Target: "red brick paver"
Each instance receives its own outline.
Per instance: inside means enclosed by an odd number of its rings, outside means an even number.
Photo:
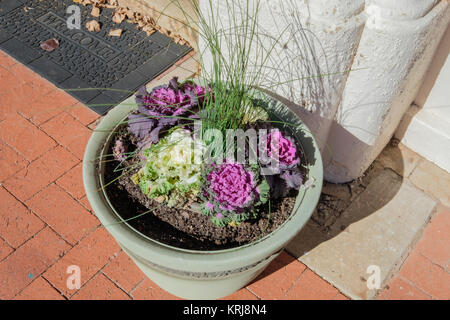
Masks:
[[[4,188],[0,187],[0,234],[12,247],[17,248],[45,226],[43,222],[32,213],[21,203],[8,192]]]
[[[159,287],[144,275],[114,241],[105,228],[98,228],[99,221],[90,213],[91,209],[83,188],[82,177],[82,160],[85,146],[99,116],[67,94],[5,54],[0,52],[0,143],[0,299],[179,299]],[[450,290],[448,267],[450,260],[449,218],[450,212],[448,208],[442,208],[433,218],[420,241],[399,272],[380,295],[379,299],[450,299]],[[247,287],[223,299],[325,299],[348,300],[346,296],[293,257],[283,251],[256,280]],[[67,288],[68,268],[73,265],[81,267],[81,286],[80,290]]]
[[[40,130],[27,120],[18,114],[15,114],[0,123],[0,139],[1,139],[18,152],[29,161],[34,160],[56,146],[56,142]]]
[[[450,299],[450,278],[445,270],[441,267],[432,263],[430,260],[416,252],[413,252],[408,258],[405,264],[402,268],[399,274],[404,278],[415,284],[419,288],[433,297],[437,299]]]
[[[450,300],[450,274],[448,268],[450,260],[450,209],[444,206],[440,206],[425,230],[423,236],[419,241],[417,245],[401,267],[400,272],[389,283],[387,287],[379,295],[378,299],[404,300],[421,299],[419,300],[432,299],[439,299]]]
[[[23,116],[29,120],[36,125],[41,125],[43,124],[57,115],[63,113],[66,109],[71,107],[74,103],[73,97],[67,97],[65,93],[58,90],[54,90],[46,95],[39,97],[36,101],[32,102],[29,106],[24,106],[17,111]]]
[[[25,203],[30,207],[34,212],[54,230],[64,238],[68,242],[73,245],[79,241],[101,223],[82,206],[61,188],[54,184],[50,185]]]
[[[179,300],[181,299],[173,295],[162,289],[153,282],[148,278],[147,278],[139,284],[136,289],[133,290],[131,294],[134,300],[139,300]]]
[[[19,154],[4,142],[0,142],[0,182],[2,182],[12,175],[19,171],[21,169],[28,165],[29,162],[22,156]]]
[[[73,298],[73,300],[129,300],[130,298],[126,293],[119,288],[110,280],[106,276],[102,274],[98,274],[84,286],[79,291]]]
[[[13,248],[9,245],[2,239],[0,237],[0,262],[4,259],[11,253],[13,252]]]
[[[63,112],[42,125],[42,129],[50,136],[54,138],[58,143],[65,147],[77,157],[77,158],[82,159],[84,154],[84,150],[87,144],[89,138],[92,133],[90,130],[68,113]]]
[[[379,299],[385,300],[389,299],[390,300],[428,300],[432,298],[413,285],[399,277],[395,277],[389,284],[388,288],[380,295]]]
[[[82,104],[78,103],[73,106],[65,110],[84,125],[87,126],[97,120],[100,116],[96,113]]]
[[[418,244],[416,250],[431,261],[445,269],[449,267],[450,261],[450,208],[440,207],[434,216],[431,222],[425,231],[424,236]]]
[[[286,293],[292,286],[306,268],[304,265],[284,251],[283,251],[249,287],[250,290],[259,297],[263,299],[282,299]]]
[[[292,300],[331,300],[335,298],[339,295],[339,291],[312,271],[308,269],[300,276],[299,279],[290,290],[289,290],[284,298]]]
[[[80,163],[73,168],[55,182],[64,189],[68,193],[72,195],[75,199],[79,199],[83,198],[85,194],[82,176],[82,164]]]
[[[248,289],[246,288],[244,288],[222,299],[225,300],[258,300],[259,298]]]
[[[0,263],[0,299],[11,299],[23,289],[32,282],[33,278],[37,277],[56,261],[69,249],[69,245],[54,232],[47,227],[34,237],[28,241]]]
[[[134,263],[128,256],[125,252],[121,251],[117,257],[107,266],[103,269],[103,273],[110,279],[126,292],[129,293],[141,282],[145,279],[145,275],[143,273]]]
[[[82,287],[88,281],[111,260],[117,255],[120,250],[118,246],[104,228],[99,228],[90,234],[71,250],[44,274],[44,278],[48,280],[51,284],[66,296],[70,297],[78,291],[67,288],[67,268],[74,265],[80,267],[81,273],[81,283]]]
[[[64,297],[44,279],[40,277],[34,281],[15,297],[14,300],[64,300]]]
[[[4,185],[11,193],[22,201],[25,201],[61,176],[76,165],[79,161],[69,152],[61,146],[57,146],[57,147],[44,154],[43,156],[34,161],[28,166],[20,171],[15,175],[5,180]]]

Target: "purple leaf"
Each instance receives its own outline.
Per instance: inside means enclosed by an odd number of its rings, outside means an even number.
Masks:
[[[301,173],[297,171],[285,171],[281,176],[286,182],[287,186],[296,190],[298,190],[303,183],[303,177]]]
[[[142,139],[149,135],[154,126],[155,126],[156,120],[143,115],[137,114],[130,114],[128,118],[128,123],[130,132],[136,136],[137,138]]]

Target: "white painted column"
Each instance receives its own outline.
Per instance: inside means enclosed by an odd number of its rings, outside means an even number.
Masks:
[[[345,182],[359,177],[369,166],[389,141],[403,116],[415,97],[438,44],[450,18],[449,2],[434,0],[372,0],[366,2],[367,22],[353,64],[353,68],[365,68],[350,73],[342,96],[342,100],[328,139],[329,151],[324,153],[325,163],[325,179],[334,182]]]
[[[364,0],[260,0],[259,25],[264,36],[260,37],[265,47],[269,48],[274,42],[269,39],[272,38],[279,42],[273,51],[265,73],[267,81],[263,87],[270,87],[276,83],[285,83],[270,90],[301,116],[313,133],[321,150],[325,149],[327,137],[336,112],[345,83],[365,23],[364,6]],[[224,30],[231,26],[225,1],[217,0],[211,0],[213,8],[219,7],[220,17],[215,17],[221,21]],[[210,0],[204,0],[199,2],[203,13],[207,16],[210,9]],[[203,60],[205,69],[212,65],[209,57],[205,54]],[[207,47],[200,37],[199,44],[201,53]],[[303,80],[292,81],[299,78]]]
[[[313,86],[319,86],[320,90],[309,92],[307,96],[299,97],[280,93],[292,103],[287,103],[301,118],[308,126],[316,138],[322,153],[328,149],[327,141],[332,123],[339,106],[341,98],[353,61],[365,23],[364,0],[307,0],[305,1],[295,1],[299,3],[296,14],[300,17],[303,27],[309,30],[314,37],[316,59],[318,67],[315,74],[304,73],[303,76],[314,76]],[[290,85],[289,90],[308,85],[308,80]],[[307,101],[306,109],[295,104],[301,104],[303,98]]]

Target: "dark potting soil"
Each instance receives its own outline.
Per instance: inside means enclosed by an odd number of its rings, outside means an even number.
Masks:
[[[295,192],[282,199],[271,200],[270,207],[270,215],[268,207],[264,208],[263,213],[258,219],[250,220],[242,223],[238,226],[231,226],[219,227],[211,222],[210,218],[199,212],[190,209],[180,208],[170,208],[150,199],[132,182],[131,178],[140,168],[129,170],[130,166],[139,161],[137,158],[128,160],[121,164],[111,156],[105,162],[105,174],[106,193],[111,203],[123,220],[131,219],[127,223],[143,234],[159,242],[180,248],[194,250],[217,250],[230,248],[248,244],[269,234],[278,228],[290,215],[294,207],[296,196]],[[120,137],[124,141],[130,142],[132,138],[126,130],[119,130],[112,141]],[[106,154],[112,155],[113,143]],[[117,170],[120,168],[129,168],[125,170]],[[130,153],[134,150],[126,150]]]

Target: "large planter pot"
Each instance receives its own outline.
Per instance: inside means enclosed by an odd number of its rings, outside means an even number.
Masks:
[[[306,188],[301,186],[292,215],[276,230],[267,236],[253,243],[230,249],[214,251],[198,251],[181,249],[158,242],[142,234],[121,219],[110,203],[102,187],[104,183],[103,178],[104,166],[96,160],[105,155],[115,129],[126,117],[129,112],[137,107],[130,99],[110,111],[101,122],[90,139],[85,154],[83,164],[83,176],[87,197],[97,217],[124,250],[147,276],[162,288],[179,297],[190,299],[217,299],[228,295],[247,285],[263,271],[266,267],[295,236],[309,219],[318,202],[321,191],[323,174],[322,162],[319,150],[309,130],[297,116],[281,103],[261,94],[270,101],[268,110],[272,118],[295,124],[293,134],[301,145],[306,158],[307,178],[315,183]]]

